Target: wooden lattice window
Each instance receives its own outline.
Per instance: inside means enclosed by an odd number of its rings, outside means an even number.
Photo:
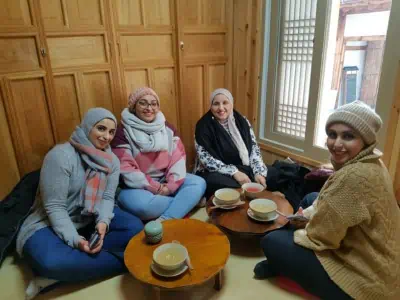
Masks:
[[[299,138],[305,138],[308,102],[313,52],[313,42],[314,38],[317,0],[307,0],[303,1],[291,0],[284,1],[284,11],[281,22],[283,27],[281,30],[281,41],[279,47],[279,54],[278,62],[279,68],[277,76],[278,80],[275,105],[275,118],[274,131]]]

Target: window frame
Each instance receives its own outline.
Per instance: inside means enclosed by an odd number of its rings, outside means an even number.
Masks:
[[[262,69],[260,85],[259,111],[258,138],[261,148],[280,154],[292,153],[294,157],[316,166],[320,162],[327,162],[329,155],[328,150],[315,144],[319,116],[318,115],[323,82],[324,64],[327,42],[327,29],[330,23],[332,0],[324,1],[318,0],[317,7],[313,51],[313,56],[305,137],[304,139],[295,138],[281,135],[273,131],[274,121],[273,116],[276,85],[278,70],[277,63],[278,59],[279,41],[281,35],[280,28],[282,6],[277,3],[281,1],[265,0],[263,10],[263,45],[261,61]],[[378,89],[376,111],[384,121],[384,125],[378,135],[379,149],[383,151],[385,140],[385,136],[390,115],[393,111],[392,105],[394,94],[395,80],[400,64],[393,64],[391,60],[400,58],[400,51],[396,49],[396,40],[395,36],[400,34],[400,18],[394,18],[400,15],[400,1],[393,1],[390,14],[382,63],[380,80]]]

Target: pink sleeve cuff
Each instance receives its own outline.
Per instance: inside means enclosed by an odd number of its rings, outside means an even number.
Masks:
[[[182,179],[172,182],[168,182],[166,185],[169,190],[172,194],[176,192],[184,182],[185,178],[182,178]]]
[[[155,181],[152,180],[149,185],[146,185],[145,188],[147,190],[154,194],[157,194],[158,190],[159,191],[161,184],[159,182]]]

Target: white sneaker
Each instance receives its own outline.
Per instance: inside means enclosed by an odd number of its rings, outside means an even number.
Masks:
[[[30,282],[25,292],[25,298],[26,300],[30,300],[37,296],[43,289],[56,283],[58,280],[51,279],[43,277],[34,277]]]

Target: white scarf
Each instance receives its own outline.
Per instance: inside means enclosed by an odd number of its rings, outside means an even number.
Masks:
[[[248,166],[250,165],[249,158],[249,153],[247,148],[236,125],[234,116],[233,115],[233,111],[232,111],[228,118],[228,127],[233,141],[238,150],[240,158],[241,158],[243,165]]]
[[[130,112],[126,107],[121,114],[122,118],[121,122],[124,127],[124,132],[131,146],[134,146],[138,148],[140,152],[153,152],[168,151],[168,136],[167,131],[165,125],[165,117],[162,112],[158,112],[155,119],[150,123],[148,123],[140,119]]]

